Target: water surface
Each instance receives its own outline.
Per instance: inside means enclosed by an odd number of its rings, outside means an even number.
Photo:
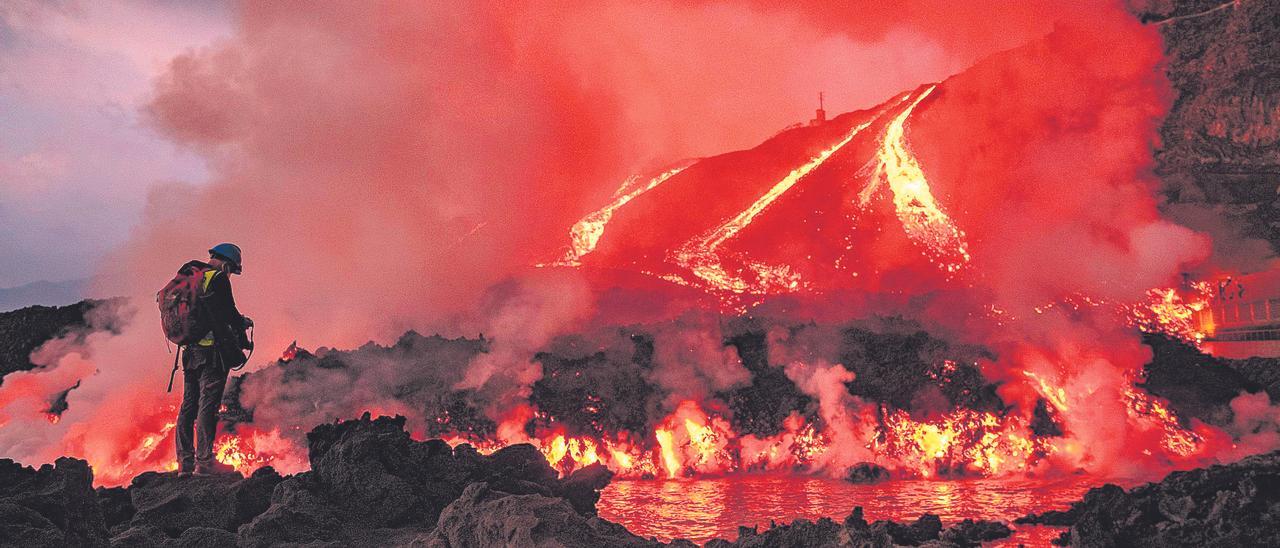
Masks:
[[[621,524],[637,535],[668,541],[674,538],[685,538],[701,544],[713,538],[736,539],[739,525],[769,527],[771,520],[784,524],[802,518],[813,520],[826,516],[841,522],[855,506],[862,506],[868,522],[883,518],[908,523],[926,512],[938,515],[946,525],[968,518],[1010,521],[1027,513],[1064,508],[1103,481],[1083,476],[1047,479],[896,480],[873,485],[858,485],[834,479],[788,475],[744,475],[713,478],[665,480],[615,480],[604,490],[598,506],[601,517]],[[1062,531],[1054,528],[1010,525],[1016,529],[1015,537],[993,545],[1017,545],[1020,541],[1030,546],[1045,546]],[[1113,482],[1128,486],[1133,482]]]

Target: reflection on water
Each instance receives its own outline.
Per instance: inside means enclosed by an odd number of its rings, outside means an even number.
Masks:
[[[857,485],[835,479],[778,475],[748,475],[716,478],[664,480],[616,480],[605,489],[598,507],[601,517],[622,524],[637,535],[668,541],[674,538],[685,538],[701,544],[713,538],[736,539],[738,525],[768,527],[771,521],[785,523],[801,518],[813,520],[823,516],[841,521],[856,506],[863,506],[866,520],[887,519],[910,522],[924,512],[936,514],[947,524],[967,518],[1009,521],[1026,513],[1063,508],[1101,482],[1095,478],[1077,477],[1046,479],[897,480],[874,485]],[[1018,526],[1016,537],[1000,544],[1023,542],[1030,546],[1044,546],[1061,531],[1050,528]]]

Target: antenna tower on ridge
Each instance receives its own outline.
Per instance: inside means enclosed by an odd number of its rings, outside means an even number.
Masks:
[[[824,92],[819,92],[819,107],[816,111],[814,119],[810,121],[810,126],[816,126],[820,125],[826,121],[826,114],[824,108]]]

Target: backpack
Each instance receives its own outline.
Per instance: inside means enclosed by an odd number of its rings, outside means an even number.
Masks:
[[[213,269],[210,265],[193,260],[180,268],[174,278],[159,291],[156,297],[159,307],[163,331],[168,340],[179,346],[185,346],[194,344],[203,338],[212,328],[205,309],[203,284],[206,272]]]

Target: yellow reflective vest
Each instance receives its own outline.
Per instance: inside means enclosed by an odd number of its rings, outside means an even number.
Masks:
[[[212,280],[220,271],[216,269],[209,269],[204,274],[202,285],[202,294],[207,292]],[[203,339],[197,342],[198,346],[210,347],[213,346],[215,341],[212,329]]]

